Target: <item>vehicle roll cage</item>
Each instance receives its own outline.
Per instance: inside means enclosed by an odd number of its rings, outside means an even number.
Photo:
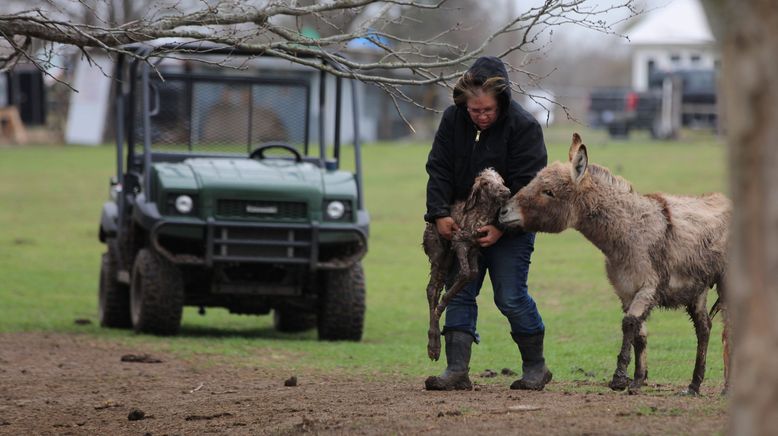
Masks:
[[[226,155],[215,153],[181,153],[152,151],[151,119],[160,108],[159,94],[153,91],[150,76],[152,69],[147,59],[157,51],[161,52],[157,64],[163,60],[165,51],[199,55],[252,56],[257,54],[219,45],[199,42],[195,44],[171,44],[151,45],[147,43],[128,44],[123,47],[127,52],[133,52],[136,56],[119,53],[114,73],[115,115],[115,138],[117,146],[117,181],[123,189],[135,189],[135,184],[142,181],[145,190],[150,186],[151,172],[147,170],[153,162],[168,161],[175,162],[191,157],[236,157],[236,154]],[[335,99],[333,161],[326,158],[325,111],[327,94],[326,71],[319,71],[318,127],[319,157],[308,156],[310,139],[309,126],[311,107],[310,82],[302,79],[286,78],[269,78],[207,74],[165,73],[166,77],[188,81],[233,82],[256,84],[280,84],[305,87],[307,104],[304,137],[304,148],[305,160],[322,168],[337,169],[340,165],[341,128],[343,105],[343,77],[335,76]],[[353,140],[357,194],[357,210],[364,210],[364,204],[358,100],[355,80],[350,80],[353,121]],[[136,105],[138,78],[141,86],[141,123],[143,127],[143,155],[137,156],[135,152],[136,140]],[[125,196],[120,194],[117,200],[119,220],[118,231],[122,232],[125,216]],[[321,61],[331,67],[343,71],[341,66],[323,57]],[[263,57],[283,58],[263,53]],[[128,180],[127,174],[135,174],[132,180]],[[192,93],[190,85],[187,92]],[[127,160],[125,173],[125,155]]]
[[[254,56],[255,54],[224,46],[199,43],[195,45],[164,44],[157,46],[146,44],[132,44],[124,46],[125,50],[134,53],[137,57],[122,53],[118,55],[114,76],[115,113],[116,117],[115,139],[117,144],[117,173],[119,181],[123,183],[125,148],[126,144],[127,172],[143,173],[145,186],[149,186],[150,173],[146,170],[154,161],[179,161],[189,157],[235,157],[235,154],[203,153],[181,153],[152,151],[151,120],[159,109],[159,94],[154,92],[150,77],[152,70],[149,62],[145,61],[155,51],[160,51],[163,60],[165,51],[180,51],[187,54],[243,56]],[[343,106],[343,77],[335,76],[335,101],[333,154],[334,162],[326,158],[325,111],[327,96],[326,71],[320,71],[319,83],[318,122],[319,156],[315,157],[308,156],[310,139],[309,127],[311,86],[308,80],[289,78],[269,78],[207,74],[165,73],[166,78],[182,80],[191,83],[198,81],[221,82],[234,82],[250,84],[280,84],[305,88],[308,107],[304,132],[304,148],[305,160],[318,166],[337,169],[340,163],[341,129]],[[355,81],[350,80],[353,121],[355,172],[358,195],[358,209],[363,209],[362,168],[358,102]],[[136,105],[138,78],[141,86],[141,123],[143,127],[143,150],[142,161],[138,161],[135,151],[136,141],[136,130],[126,126],[134,126],[136,121]],[[325,59],[321,61],[331,67],[342,71],[342,66]],[[129,90],[125,90],[125,81],[129,82]],[[283,58],[271,55],[261,55],[267,57]],[[130,77],[124,77],[128,70]]]

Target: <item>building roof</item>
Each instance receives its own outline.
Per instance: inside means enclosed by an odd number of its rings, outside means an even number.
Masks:
[[[714,43],[715,41],[703,9],[698,0],[669,0],[667,4],[648,11],[642,20],[626,33],[630,45],[708,45]]]

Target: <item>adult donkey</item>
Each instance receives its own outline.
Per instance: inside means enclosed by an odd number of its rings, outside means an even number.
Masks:
[[[724,284],[731,205],[727,197],[717,193],[696,197],[686,197],[663,194],[639,195],[625,179],[612,175],[608,169],[588,162],[587,150],[578,134],[574,134],[568,163],[556,162],[542,170],[500,210],[499,222],[509,227],[520,227],[527,231],[557,233],[571,227],[579,231],[605,254],[608,277],[622,303],[625,315],[622,322],[623,340],[615,372],[609,386],[616,391],[629,387],[629,393],[637,393],[647,378],[646,356],[647,332],[645,321],[654,307],[673,308],[684,307],[693,321],[697,337],[697,353],[693,377],[686,393],[696,395],[704,378],[706,356],[712,317],[720,308],[724,312],[725,291]],[[721,337],[724,343],[725,379],[728,379],[728,334],[726,313],[722,313],[725,327]],[[707,291],[715,284],[719,298],[709,315],[706,307]],[[634,378],[630,383],[627,372],[632,346],[636,355]]]

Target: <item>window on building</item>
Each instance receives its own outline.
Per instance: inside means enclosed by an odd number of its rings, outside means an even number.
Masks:
[[[700,64],[701,62],[701,55],[697,54],[692,54],[690,57],[691,64],[696,66]]]
[[[653,86],[653,83],[657,74],[657,70],[656,63],[654,59],[649,59],[647,63],[647,76],[648,84],[649,88]]]

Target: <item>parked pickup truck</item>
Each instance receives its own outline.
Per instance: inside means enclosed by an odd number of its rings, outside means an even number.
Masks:
[[[651,76],[648,91],[639,92],[628,88],[602,88],[594,90],[590,95],[589,114],[589,124],[593,127],[606,128],[611,136],[627,136],[631,130],[649,130],[653,137],[667,136],[667,127],[663,125],[662,111],[665,111],[665,125],[669,115],[678,117],[677,124],[687,127],[715,128],[717,119],[716,96],[716,72],[712,70],[682,70],[671,73],[658,73]],[[678,110],[668,112],[669,105],[663,105],[663,96],[672,96],[674,92],[680,93],[680,105]],[[668,77],[677,86],[677,90],[665,90],[665,84]]]

